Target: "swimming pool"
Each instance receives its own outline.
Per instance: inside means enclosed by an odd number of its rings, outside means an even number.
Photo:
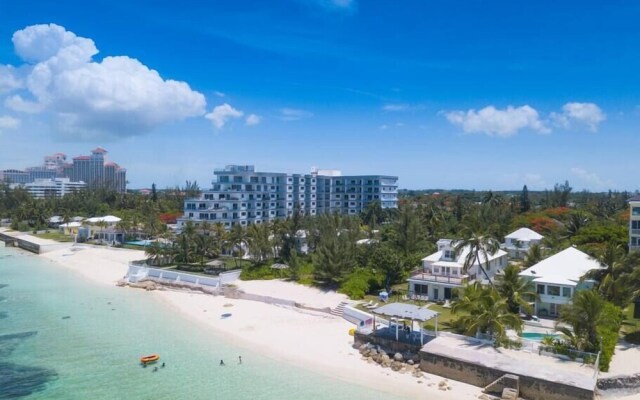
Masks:
[[[549,336],[555,339],[561,337],[561,335],[556,333],[549,333],[529,332],[522,332],[520,335],[521,338],[533,341],[541,342],[544,337]]]
[[[150,240],[139,240],[135,241],[131,241],[124,243],[128,245],[141,246],[147,246],[149,245],[154,241]]]

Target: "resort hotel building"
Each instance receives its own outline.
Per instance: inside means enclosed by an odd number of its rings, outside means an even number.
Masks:
[[[51,179],[36,179],[35,181],[23,184],[11,184],[10,187],[13,188],[17,186],[23,187],[35,198],[62,197],[67,194],[86,188],[87,185],[83,182],[74,182],[67,178],[53,178]]]
[[[44,165],[26,168],[25,170],[8,169],[0,172],[0,181],[12,184],[24,185],[44,179],[54,183],[58,178],[67,178],[70,183],[81,183],[89,188],[95,188],[102,187],[111,188],[119,192],[126,192],[126,170],[113,162],[109,162],[106,158],[107,151],[99,147],[91,151],[91,155],[74,157],[71,163],[66,162],[68,157],[62,153],[57,153],[44,157]]]
[[[397,177],[381,175],[343,176],[340,171],[314,169],[308,174],[299,174],[264,172],[257,172],[253,165],[229,165],[222,169],[215,169],[212,189],[204,192],[197,198],[187,199],[184,204],[184,216],[177,221],[179,231],[189,221],[199,224],[206,221],[212,224],[220,223],[227,229],[236,224],[246,226],[291,217],[296,211],[303,215],[316,215],[324,213],[335,213],[351,215],[357,215],[373,202],[379,202],[382,208],[397,208]]]
[[[640,250],[640,196],[634,196],[628,200],[630,207],[629,237],[629,251],[636,251]]]

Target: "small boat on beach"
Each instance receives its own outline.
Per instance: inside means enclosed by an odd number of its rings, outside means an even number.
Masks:
[[[140,362],[144,365],[156,362],[157,361],[161,358],[160,357],[158,354],[151,354],[153,355],[144,356],[140,358]]]

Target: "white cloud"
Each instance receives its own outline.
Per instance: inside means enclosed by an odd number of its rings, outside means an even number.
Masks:
[[[22,87],[23,83],[19,76],[18,71],[13,67],[9,65],[0,65],[0,93],[11,91]]]
[[[572,167],[570,170],[571,174],[575,176],[585,185],[586,185],[591,189],[600,190],[604,190],[609,189],[614,186],[613,181],[603,179],[594,172],[590,172],[584,169],[577,167]]]
[[[4,105],[8,108],[15,111],[19,112],[28,113],[37,113],[41,112],[44,108],[42,104],[36,102],[25,100],[19,95],[14,95],[5,99]]]
[[[309,118],[313,116],[313,113],[305,110],[300,109],[286,108],[282,108],[280,111],[280,119],[284,121],[295,121],[300,120],[305,118]]]
[[[594,103],[587,103],[571,102],[565,104],[562,108],[562,112],[558,113],[551,113],[550,118],[555,124],[566,129],[571,127],[572,123],[582,124],[588,126],[590,130],[594,132],[597,131],[599,124],[605,120],[606,120],[606,115],[599,106]]]
[[[20,126],[21,122],[19,119],[9,116],[0,116],[0,133],[1,133],[6,130],[16,129]]]
[[[467,111],[455,111],[445,112],[444,114],[448,121],[453,124],[462,127],[463,131],[467,133],[484,133],[490,136],[508,137],[516,134],[523,129],[529,129],[541,133],[547,133],[550,131],[541,120],[537,111],[528,105],[517,107],[509,106],[505,109],[499,110],[493,106],[488,106],[477,111],[474,108]]]
[[[13,41],[16,52],[23,60],[30,64],[24,80],[28,97],[32,97],[35,101],[25,100],[23,93],[6,99],[5,104],[10,108],[24,112],[38,112],[38,108],[53,115],[52,122],[57,132],[73,139],[88,139],[133,136],[147,132],[164,123],[204,115],[206,103],[203,94],[192,90],[187,83],[162,78],[157,71],[149,68],[137,60],[126,56],[106,57],[100,62],[92,60],[98,51],[92,39],[80,37],[55,24],[30,26],[13,34]]]
[[[214,125],[217,129],[221,129],[230,119],[241,118],[244,114],[243,112],[234,108],[225,102],[224,104],[217,106],[209,113],[204,117],[212,121]]]
[[[330,11],[352,11],[356,8],[357,4],[356,0],[297,0],[306,4],[310,4],[315,5]]]
[[[409,105],[405,104],[387,104],[382,107],[383,112],[384,111],[393,112],[405,111],[409,109]]]
[[[263,118],[258,115],[254,114],[251,114],[246,117],[245,124],[248,126],[252,126],[256,125],[260,123],[262,119]]]
[[[219,97],[225,97],[226,95],[225,93],[218,91],[214,91],[214,94]]]
[[[384,124],[382,125],[380,125],[379,128],[381,130],[386,130],[390,127],[388,125]]]

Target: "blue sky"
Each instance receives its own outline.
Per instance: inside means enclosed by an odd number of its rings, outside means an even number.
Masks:
[[[146,1],[44,1],[12,2],[0,0],[0,169],[38,165],[46,153],[63,152],[73,158],[99,145],[109,150],[110,158],[128,169],[129,187],[172,186],[191,179],[208,188],[213,169],[232,163],[254,163],[259,170],[308,172],[311,166],[340,169],[347,174],[374,173],[399,175],[401,188],[520,189],[524,183],[531,189],[545,189],[567,178],[575,189],[640,189],[633,161],[638,160],[640,109],[640,3],[625,1],[566,1],[562,2],[323,0],[156,2]]]

